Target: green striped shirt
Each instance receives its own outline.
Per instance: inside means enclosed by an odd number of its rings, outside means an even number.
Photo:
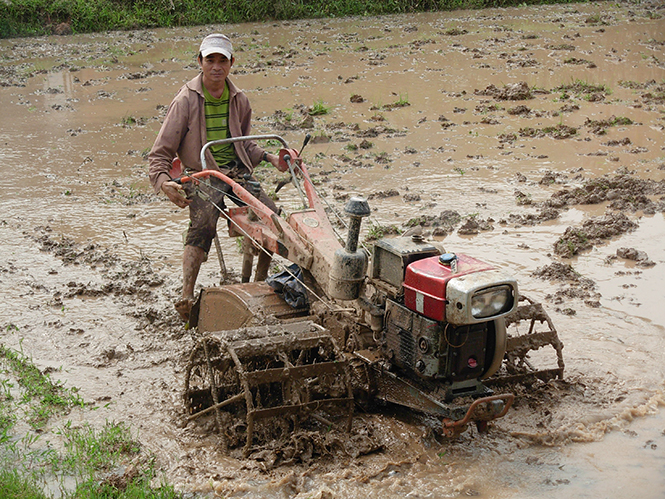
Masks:
[[[223,139],[230,137],[228,121],[229,113],[229,88],[225,83],[225,87],[221,97],[217,99],[213,97],[204,86],[203,88],[205,100],[205,117],[206,123],[207,141]],[[237,159],[233,143],[221,145],[211,146],[210,149],[218,165],[225,165]]]

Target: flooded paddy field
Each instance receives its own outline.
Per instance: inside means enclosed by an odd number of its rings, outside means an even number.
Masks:
[[[603,3],[569,5],[121,32],[0,41],[0,161],[2,165],[0,208],[0,343],[26,352],[39,368],[78,388],[87,405],[48,425],[47,433],[67,421],[102,425],[106,420],[127,421],[168,481],[184,492],[203,497],[476,497],[497,498],[629,497],[654,498],[665,496],[665,311],[662,306],[665,263],[665,11],[661,3],[619,4]],[[372,212],[364,228],[405,231],[416,227],[450,251],[468,254],[511,271],[525,293],[545,305],[564,343],[565,381],[516,389],[516,406],[484,435],[472,429],[453,442],[431,434],[427,422],[396,409],[358,414],[357,425],[380,445],[367,455],[351,448],[276,466],[219,453],[215,434],[184,421],[183,376],[193,341],[173,310],[181,279],[182,236],[188,215],[149,189],[146,157],[176,89],[197,73],[196,52],[203,35],[221,31],[231,36],[237,53],[232,80],[249,95],[254,111],[254,133],[278,133],[297,149],[308,132],[314,137],[303,154],[321,194],[339,211],[351,194],[368,197]],[[238,273],[241,259],[235,239],[221,238],[227,266]],[[219,284],[219,266],[212,254],[198,279],[201,287]],[[298,195],[289,183],[277,193],[285,210],[298,209]],[[263,167],[257,171],[267,192],[274,191],[282,175]],[[318,103],[329,109],[324,115],[309,114]]]

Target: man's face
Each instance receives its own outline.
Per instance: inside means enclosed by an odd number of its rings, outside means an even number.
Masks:
[[[228,75],[233,64],[234,60],[233,58],[229,59],[224,55],[219,53],[213,53],[199,60],[200,65],[202,70],[204,79],[210,83],[223,83]]]

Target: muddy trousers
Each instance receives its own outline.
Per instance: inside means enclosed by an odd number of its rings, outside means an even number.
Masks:
[[[228,184],[215,177],[210,177],[208,183],[201,182],[197,185],[185,184],[187,196],[192,200],[190,207],[190,223],[184,245],[199,247],[208,255],[215,235],[217,224],[221,210],[225,209],[225,197],[230,198],[238,207],[246,205],[235,196]],[[263,281],[268,276],[271,260],[271,254],[257,248],[244,237],[243,244],[243,261],[241,278],[243,282],[250,282],[254,257],[258,253],[258,259],[255,277],[255,281]],[[254,193],[261,202],[274,212],[278,210],[277,206],[253,177],[247,175],[244,179],[234,179],[241,185]]]

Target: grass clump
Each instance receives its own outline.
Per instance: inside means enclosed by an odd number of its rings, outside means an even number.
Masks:
[[[571,258],[579,253],[592,247],[587,234],[582,230],[569,227],[565,234],[554,244],[554,253],[565,258]]]
[[[383,110],[390,111],[397,108],[406,107],[411,105],[408,98],[408,95],[399,94],[398,98],[395,102],[383,105],[378,104],[371,107],[370,110],[375,111]]]
[[[394,236],[398,236],[402,233],[401,229],[395,225],[383,225],[370,221],[367,234],[364,240],[364,243],[367,243],[378,240],[390,235]]]
[[[545,47],[550,50],[561,51],[573,51],[577,48],[574,45],[562,43],[563,44],[550,44]]]
[[[21,475],[17,470],[11,469],[0,469],[0,489],[3,499],[48,499],[33,479]]]
[[[597,85],[586,82],[582,80],[577,79],[570,83],[561,85],[555,88],[554,91],[558,91],[564,93],[570,92],[588,100],[593,94],[598,94],[609,95],[612,93],[610,88],[602,84]]]
[[[516,190],[515,193],[516,204],[520,206],[526,206],[531,205],[533,201],[532,200],[531,194],[522,192],[523,191]]]
[[[126,128],[130,128],[136,125],[140,126],[145,125],[146,120],[143,118],[130,115],[125,115],[121,120],[120,125]]]
[[[543,128],[542,131],[543,134],[559,140],[569,138],[577,135],[577,128],[568,126],[567,125],[559,124],[559,125],[548,127]]]
[[[108,422],[98,431],[87,423],[80,427],[73,427],[69,423],[61,430],[57,432],[64,437],[64,444],[65,450],[64,457],[58,460],[58,466],[65,470],[77,472],[83,476],[94,476],[97,471],[109,471],[126,457],[132,457],[140,453],[140,444],[132,439],[129,427],[124,423]]]
[[[464,35],[469,33],[466,29],[455,27],[454,28],[450,28],[444,31],[443,34],[449,36],[459,36]]]
[[[390,111],[397,108],[406,107],[411,105],[408,98],[408,95],[399,94],[398,99],[394,102],[386,104],[379,102],[371,106],[370,110],[375,112],[374,116],[371,119],[374,121],[383,121],[385,118],[381,115],[380,111]]]
[[[547,136],[560,140],[575,136],[578,132],[577,128],[561,124],[554,126],[545,127],[541,129],[537,129],[530,127],[523,127],[518,132],[520,136],[528,138],[541,138]]]
[[[585,23],[592,26],[604,25],[608,24],[605,22],[600,14],[593,14],[586,18]]]
[[[6,378],[0,381],[3,387],[5,401],[10,402],[15,398],[12,392],[14,387],[9,378],[9,374],[17,381],[21,404],[25,411],[26,420],[34,429],[41,429],[52,415],[65,412],[77,405],[82,405],[83,401],[77,394],[77,390],[65,388],[60,382],[52,380],[49,374],[41,372],[23,353],[0,344],[0,363],[5,369]],[[6,427],[9,419],[13,418],[16,414],[9,414],[4,417],[0,416],[0,427]],[[0,408],[0,415],[5,411],[10,406],[3,404]]]
[[[594,68],[597,67],[596,64],[591,61],[585,59],[573,57],[568,58],[564,59],[563,63],[565,64],[578,65],[585,65],[590,68]]]
[[[313,105],[309,109],[308,114],[311,116],[316,116],[327,115],[330,111],[330,106],[327,106],[322,99],[318,99],[320,100],[315,101]]]
[[[57,497],[64,499],[176,499],[181,497],[168,484],[153,488],[156,473],[153,458],[142,451],[140,444],[133,438],[129,427],[125,423],[108,422],[98,430],[87,424],[75,428],[70,421],[56,431],[48,431],[46,424],[52,416],[61,415],[76,406],[86,409],[76,389],[65,388],[61,383],[52,380],[48,374],[39,370],[22,351],[0,345],[0,499],[51,499],[54,495],[51,490],[58,490]],[[58,435],[63,443],[61,448],[55,449],[48,439],[53,434]]]
[[[475,111],[478,113],[483,114],[487,114],[500,111],[503,109],[500,105],[495,103],[496,104],[484,105],[480,105],[476,106]],[[510,115],[510,110],[509,113]]]
[[[591,120],[587,118],[585,124],[591,131],[593,133],[597,135],[603,135],[607,133],[607,129],[611,127],[618,126],[626,126],[634,124],[633,120],[629,118],[620,116],[621,117],[612,116],[608,119],[604,120]]]
[[[400,94],[398,100],[393,103],[394,108],[395,107],[403,107],[410,106],[410,101],[409,103],[408,95],[404,95]]]

